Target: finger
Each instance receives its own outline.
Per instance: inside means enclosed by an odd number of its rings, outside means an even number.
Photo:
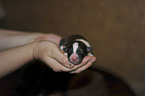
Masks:
[[[46,64],[56,72],[64,71],[68,72],[72,69],[67,68],[55,60],[55,59],[48,57],[49,58],[45,58],[44,61]]]
[[[51,36],[49,33],[50,37],[51,37],[50,40],[54,42],[58,45],[60,44],[60,40],[63,38],[60,36],[55,34],[51,34]],[[54,38],[53,39],[53,37],[54,37]]]
[[[68,68],[71,68],[75,65],[70,63],[69,64],[68,58],[60,51],[58,47],[55,49],[54,47],[53,52],[51,57],[56,60],[58,61],[56,62],[58,62],[62,65]]]
[[[92,62],[95,62],[96,61],[96,57],[93,56],[92,58]]]
[[[79,73],[85,70],[91,66],[92,65],[92,61],[89,61],[87,64],[75,71],[69,72],[72,73]]]
[[[87,69],[88,68],[95,62],[96,58],[97,57],[92,57],[92,61],[91,59],[87,64],[75,71],[69,73],[78,73],[82,72],[82,71]]]
[[[54,42],[58,45],[59,45],[60,41],[62,38],[61,36],[54,34],[49,34],[44,36],[45,40],[48,40]]]
[[[70,70],[73,71],[74,71],[80,68],[86,64],[92,59],[91,56],[86,56],[83,60],[81,64],[77,65],[76,65]]]

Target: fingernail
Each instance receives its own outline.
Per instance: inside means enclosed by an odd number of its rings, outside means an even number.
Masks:
[[[92,63],[93,63],[97,60],[95,60],[93,58]]]
[[[69,64],[71,68],[72,66],[74,65],[70,63],[71,64]]]
[[[68,61],[69,67],[73,67],[75,65],[73,64],[69,62]]]

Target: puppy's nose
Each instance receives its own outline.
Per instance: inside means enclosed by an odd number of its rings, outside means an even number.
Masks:
[[[77,56],[73,56],[72,59],[73,61],[77,61]]]

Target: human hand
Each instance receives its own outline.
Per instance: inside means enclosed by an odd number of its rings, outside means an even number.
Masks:
[[[86,56],[83,60],[81,64],[77,65],[76,65],[73,67],[74,69],[75,70],[71,69],[73,70],[69,73],[79,73],[85,70],[91,66],[96,60],[96,57],[92,56]]]
[[[35,59],[39,59],[43,61],[45,63],[56,72],[60,72],[63,71],[73,73],[78,73],[86,69],[92,65],[93,61],[95,61],[95,58],[94,58],[90,56],[86,56],[81,64],[77,65],[74,66],[74,65],[68,62],[68,58],[60,51],[58,45],[53,42],[49,41],[38,41],[40,42],[35,42],[34,44],[33,51],[33,55]]]
[[[37,36],[39,37],[36,37],[34,41],[37,41],[48,40],[57,44],[58,46],[60,42],[60,40],[63,38],[61,36],[54,34],[50,33],[48,34],[41,34]]]
[[[73,66],[75,67],[70,70],[67,70],[67,69],[64,71],[70,71],[72,73],[79,73],[84,70],[91,66],[93,63],[94,61],[95,63],[96,57],[92,56],[89,56],[89,55],[85,57],[81,64],[77,65],[73,65],[74,64],[68,63],[72,65],[71,66]],[[60,40],[63,38],[55,34],[42,34],[42,35],[38,37],[35,39],[36,41],[47,40],[51,41],[57,44],[58,46],[60,42]],[[61,52],[63,52],[62,49]]]

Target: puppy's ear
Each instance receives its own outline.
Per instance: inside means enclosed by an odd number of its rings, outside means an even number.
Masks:
[[[87,47],[87,52],[91,52],[92,51],[92,47]]]
[[[63,45],[64,45],[65,41],[65,39],[61,39],[60,42],[60,46]]]

